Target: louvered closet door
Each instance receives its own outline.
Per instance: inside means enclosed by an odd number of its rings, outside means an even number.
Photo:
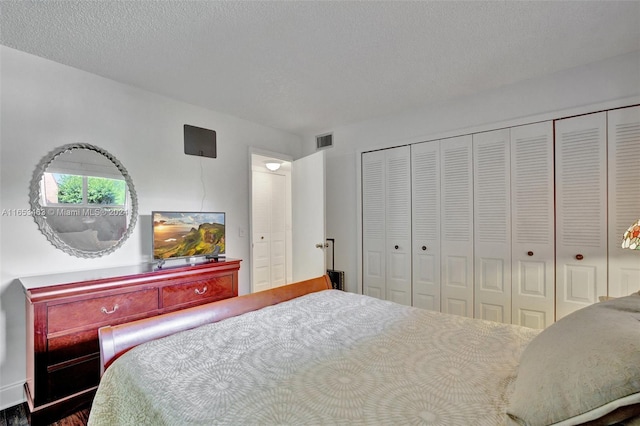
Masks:
[[[608,112],[608,164],[609,188],[608,192],[609,208],[609,262],[608,266],[609,278],[609,295],[615,297],[625,296],[640,290],[640,255],[638,251],[621,248],[622,236],[628,227],[640,218],[640,107],[631,107]]]
[[[411,146],[412,178],[412,234],[413,242],[412,249],[413,255],[412,276],[413,306],[436,311],[440,311],[441,307],[440,298],[440,172],[439,141],[433,141],[416,144]]]
[[[545,328],[554,322],[555,292],[554,205],[554,175],[553,122],[543,122],[511,128],[512,255],[512,323],[538,329]]]
[[[607,188],[606,157],[606,112],[555,121],[556,161],[556,203],[557,207],[556,226],[557,241],[556,264],[556,320],[576,310],[596,302],[598,297],[607,294],[607,243],[606,192]]]
[[[386,253],[385,249],[386,217],[385,205],[386,195],[385,151],[362,153],[361,171],[362,193],[362,215],[363,237],[362,263],[363,271],[363,294],[382,299],[386,299]]]
[[[386,187],[385,191],[386,219],[386,282],[387,290],[386,299],[405,305],[412,305],[411,276],[411,181],[410,146],[396,148],[385,150],[386,160]]]
[[[511,324],[511,228],[510,187],[510,132],[508,128],[495,131],[473,134],[474,190],[474,284],[475,288],[474,301],[476,318]]]
[[[463,316],[473,317],[473,210],[473,182],[472,139],[471,135],[441,140],[440,146],[441,168],[441,289],[442,311]]]

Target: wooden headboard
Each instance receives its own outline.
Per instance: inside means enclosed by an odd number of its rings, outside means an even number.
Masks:
[[[231,298],[161,315],[114,326],[101,327],[98,331],[100,350],[101,375],[113,361],[126,352],[139,344],[203,325],[236,316],[268,306],[273,305],[307,294],[332,288],[329,277],[325,275],[320,277],[299,282],[264,291]]]

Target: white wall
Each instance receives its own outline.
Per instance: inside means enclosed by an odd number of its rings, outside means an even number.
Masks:
[[[0,88],[1,92],[0,151],[0,209],[27,209],[29,186],[34,169],[42,157],[55,148],[68,143],[85,142],[99,146],[117,157],[131,175],[138,195],[140,216],[134,233],[120,249],[100,259],[80,259],[55,249],[39,231],[33,219],[6,214],[0,217],[0,410],[23,401],[22,386],[25,381],[25,310],[23,290],[15,278],[24,276],[135,264],[149,260],[151,251],[150,214],[152,210],[211,210],[227,212],[227,256],[243,259],[239,277],[239,293],[249,293],[249,200],[250,170],[249,147],[255,147],[296,157],[300,156],[300,137],[291,134],[166,98],[15,50],[0,46]],[[183,124],[187,124],[217,130],[218,159],[188,156],[183,153]],[[245,237],[239,237],[239,228],[245,229]]]
[[[333,131],[334,146],[326,151],[327,207],[327,237],[336,239],[336,252],[335,269],[344,270],[347,290],[358,292],[358,263],[357,259],[359,242],[358,226],[359,200],[359,158],[361,151],[423,141],[545,120],[602,109],[640,103],[640,51],[569,70],[472,96],[441,103],[393,116],[326,130]],[[305,152],[313,152],[315,148],[315,135],[306,135],[305,140]]]

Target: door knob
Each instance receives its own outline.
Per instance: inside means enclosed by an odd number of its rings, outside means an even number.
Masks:
[[[578,254],[574,257],[578,260],[581,260],[585,257],[581,254]]]
[[[533,256],[534,252],[532,251],[528,251],[527,254],[529,256]]]
[[[421,248],[424,252],[425,251],[427,250],[427,247],[423,245]]]
[[[396,250],[400,248],[398,247],[400,246],[396,245],[394,247]]]

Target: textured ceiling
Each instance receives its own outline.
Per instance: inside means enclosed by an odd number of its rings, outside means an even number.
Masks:
[[[0,1],[0,44],[177,99],[301,135],[318,133],[340,126],[478,92],[634,51],[640,50],[640,2],[594,1],[531,2],[443,1],[398,2],[344,1],[251,2],[243,1],[17,1]]]

